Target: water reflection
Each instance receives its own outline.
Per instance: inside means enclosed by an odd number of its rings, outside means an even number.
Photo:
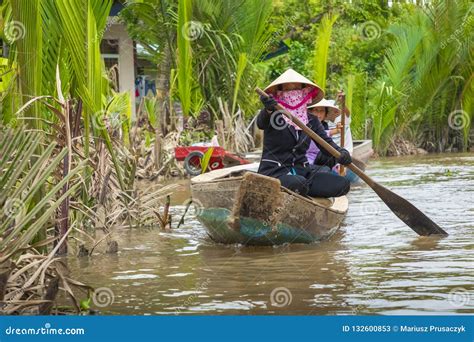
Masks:
[[[411,201],[451,234],[446,238],[419,237],[392,214],[368,187],[353,189],[350,194],[350,210],[339,233],[330,241],[317,245],[290,245],[275,247],[251,247],[218,245],[209,240],[203,227],[190,214],[183,226],[170,232],[163,233],[156,230],[128,230],[119,234],[120,253],[115,256],[98,254],[90,258],[69,258],[74,276],[96,287],[108,287],[114,292],[114,303],[100,310],[113,314],[364,314],[425,314],[474,313],[474,192],[474,158],[469,155],[432,157],[379,160],[372,163],[370,172],[372,176]],[[184,189],[174,196],[175,203],[183,203],[189,195]],[[173,215],[180,217],[185,207],[178,206]]]

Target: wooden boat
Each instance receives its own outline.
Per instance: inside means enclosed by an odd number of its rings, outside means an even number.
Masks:
[[[355,140],[353,143],[353,151],[352,155],[356,158],[357,158],[367,164],[370,158],[373,154],[374,152],[372,148],[372,141],[370,140]]]
[[[354,140],[353,143],[353,151],[352,156],[363,162],[355,164],[363,171],[367,170],[366,169],[366,165],[374,152],[372,148],[372,140]],[[345,177],[353,184],[356,184],[360,182],[359,177],[350,170],[348,169],[345,171],[347,172]]]
[[[213,171],[191,178],[191,189],[193,201],[196,208],[197,218],[206,228],[211,238],[216,242],[231,244],[238,243],[248,245],[276,245],[286,243],[310,243],[327,239],[336,232],[345,216],[348,208],[348,199],[344,196],[332,199],[303,197],[281,186],[279,180],[256,173],[259,163],[252,163]]]

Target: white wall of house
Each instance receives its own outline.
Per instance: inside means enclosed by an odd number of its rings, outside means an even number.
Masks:
[[[120,23],[116,23],[114,17],[109,17],[106,30],[104,33],[104,39],[117,39],[118,41],[119,52],[118,59],[119,83],[119,92],[129,92],[132,100],[132,117],[135,117],[135,78],[134,57],[133,42],[128,35],[124,25]]]

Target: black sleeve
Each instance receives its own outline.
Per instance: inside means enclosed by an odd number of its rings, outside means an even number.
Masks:
[[[262,109],[258,115],[257,120],[257,124],[258,128],[263,130],[269,127],[270,125],[270,121],[272,113],[268,113],[266,109],[264,109],[266,108]]]
[[[331,137],[328,136],[324,127],[316,116],[311,119],[312,123],[312,130],[339,152],[341,151],[341,147],[340,147],[333,141]],[[320,144],[316,143],[317,147],[318,146],[322,153],[328,156],[333,156],[323,148]]]

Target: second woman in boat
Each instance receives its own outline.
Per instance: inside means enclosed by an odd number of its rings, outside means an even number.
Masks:
[[[333,100],[323,99],[319,102],[308,106],[309,121],[313,121],[313,117],[317,117],[323,126],[328,136],[332,138],[336,134],[340,133],[342,125],[338,123],[335,128],[329,129],[329,122],[334,122],[341,113],[340,109],[335,105]],[[323,150],[321,151],[315,142],[311,141],[308,149],[306,155],[309,163],[318,166],[324,166],[331,169],[336,165],[336,159],[331,155]]]
[[[306,155],[311,139],[294,123],[276,110],[277,103],[279,103],[339,151],[342,156],[337,160],[342,164],[347,164],[351,162],[349,153],[335,144],[327,135],[321,123],[317,119],[310,123],[306,106],[312,102],[317,102],[323,98],[323,91],[315,84],[294,70],[289,69],[269,85],[265,91],[275,97],[260,98],[265,107],[259,114],[257,120],[258,127],[264,130],[264,140],[262,158],[259,169],[259,173],[279,179],[283,186],[301,194],[316,197],[334,197],[346,194],[350,188],[350,184],[343,177],[327,172],[318,172],[308,163]]]

